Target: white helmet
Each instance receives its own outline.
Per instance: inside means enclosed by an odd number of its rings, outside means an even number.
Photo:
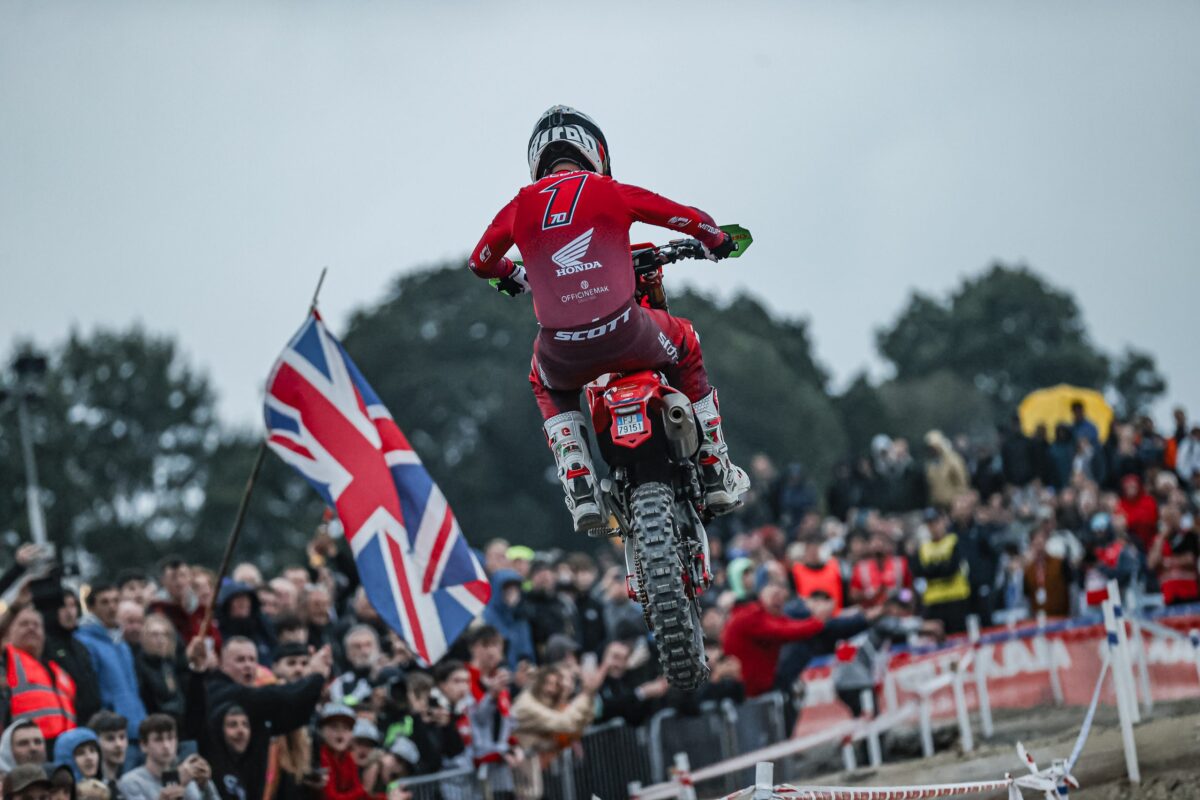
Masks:
[[[591,118],[567,106],[556,105],[544,112],[535,125],[528,144],[528,159],[532,180],[536,181],[543,177],[558,160],[567,159],[577,162],[583,167],[604,175],[611,175],[610,162],[607,143],[601,130]]]

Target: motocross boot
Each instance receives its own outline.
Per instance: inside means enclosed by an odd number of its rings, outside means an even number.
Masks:
[[[594,530],[605,528],[607,519],[602,510],[603,506],[598,496],[598,485],[584,429],[585,418],[580,411],[570,411],[556,416],[546,421],[544,427],[547,440],[556,462],[559,476],[564,488],[566,505],[572,516],[575,530],[580,533],[591,534]]]
[[[693,403],[693,409],[699,422],[701,433],[699,456],[701,479],[705,492],[705,504],[714,515],[728,513],[741,504],[741,496],[749,489],[750,481],[744,470],[733,464],[728,455],[728,448],[723,435],[716,391],[715,389],[705,397]]]

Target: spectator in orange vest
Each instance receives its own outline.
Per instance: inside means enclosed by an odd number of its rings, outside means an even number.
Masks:
[[[819,535],[813,535],[805,540],[801,559],[793,564],[791,570],[797,593],[801,598],[809,598],[815,591],[823,592],[833,600],[833,614],[838,613],[843,607],[845,598],[841,565],[835,557],[824,559],[822,551],[824,542]]]
[[[75,685],[69,674],[52,660],[42,661],[45,638],[42,615],[30,604],[15,609],[9,634],[9,643],[4,646],[6,684],[9,692],[9,714],[12,719],[27,715],[34,719],[46,740],[51,740],[66,731],[76,727],[75,712]]]
[[[881,606],[891,594],[901,589],[912,589],[912,576],[906,559],[898,554],[895,543],[886,529],[881,526],[872,533],[869,556],[858,561],[853,567],[850,588],[851,601],[866,607]]]

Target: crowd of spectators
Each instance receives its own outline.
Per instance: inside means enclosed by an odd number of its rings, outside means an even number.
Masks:
[[[765,455],[751,460],[753,487],[742,509],[714,523],[709,535],[715,584],[702,597],[702,627],[712,677],[697,693],[677,692],[662,678],[641,607],[630,597],[621,543],[614,539],[595,552],[538,552],[500,538],[488,541],[479,554],[493,586],[486,610],[443,660],[423,665],[371,607],[345,545],[320,528],[304,560],[268,578],[251,562],[238,564],[219,587],[212,571],[176,558],[82,583],[63,576],[42,548],[22,545],[0,583],[8,602],[2,616],[0,773],[5,773],[4,799],[107,800],[264,800],[294,797],[335,800],[403,800],[400,778],[458,768],[474,769],[495,796],[537,796],[540,769],[592,725],[616,719],[638,727],[663,707],[691,714],[708,701],[739,701],[774,690],[795,696],[810,660],[850,640],[875,653],[892,640],[959,633],[972,613],[986,625],[1037,614],[1068,616],[1084,613],[1108,580],[1161,595],[1168,605],[1198,601],[1196,510],[1200,496],[1200,431],[1177,410],[1172,434],[1159,435],[1150,419],[1116,423],[1104,438],[1077,407],[1075,423],[1027,437],[1014,420],[990,443],[953,440],[933,430],[915,455],[905,440],[877,436],[868,453],[837,468],[822,495],[799,464],[779,472]],[[857,712],[853,661],[844,669],[843,698]]]

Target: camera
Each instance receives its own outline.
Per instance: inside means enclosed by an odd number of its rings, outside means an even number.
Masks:
[[[436,687],[430,691],[430,701],[433,706],[444,710],[448,712],[452,710],[451,704],[441,690]]]

